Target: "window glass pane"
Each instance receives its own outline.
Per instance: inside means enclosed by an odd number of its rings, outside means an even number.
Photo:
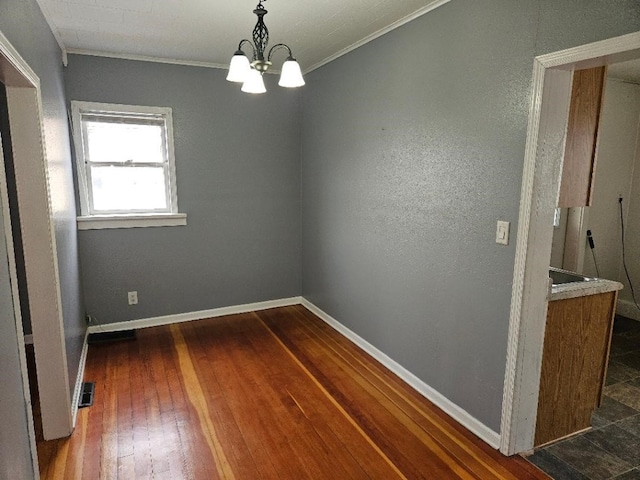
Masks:
[[[165,161],[163,138],[163,125],[154,125],[89,121],[85,121],[87,136],[88,158],[91,163],[108,162],[161,163]]]
[[[160,167],[91,166],[91,177],[94,211],[117,211],[166,210],[170,207],[167,203],[164,169]]]

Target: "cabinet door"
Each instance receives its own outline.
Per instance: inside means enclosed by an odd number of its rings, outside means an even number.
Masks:
[[[593,179],[595,172],[595,158],[599,121],[603,100],[604,87],[606,76],[606,66],[582,70],[576,70],[574,74],[566,139],[565,152],[559,201],[558,206],[563,208],[587,206],[591,205],[591,194],[593,187]]]
[[[535,439],[534,446],[539,446],[589,428],[592,412],[600,403],[609,351],[611,332],[617,297],[617,292],[606,293],[549,302],[543,352]]]

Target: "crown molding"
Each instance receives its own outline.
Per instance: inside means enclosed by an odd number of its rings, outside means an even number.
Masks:
[[[93,56],[120,59],[138,61],[169,64],[207,68],[224,69],[228,69],[228,65],[210,62],[182,60],[176,59],[142,55],[115,53],[111,52],[99,51],[70,48],[66,50],[67,54]]]
[[[449,2],[451,0],[436,0],[428,5],[419,9],[414,12],[371,34],[317,63],[306,69],[305,68],[304,74],[309,73],[364,45],[402,26],[411,21],[424,15]]]

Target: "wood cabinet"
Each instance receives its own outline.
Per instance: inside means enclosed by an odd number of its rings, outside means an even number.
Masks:
[[[603,391],[610,346],[613,320],[617,298],[617,291],[549,302],[544,342],[536,428],[534,444],[539,446],[584,430],[591,426],[591,413],[600,405]]]
[[[562,208],[587,206],[591,205],[591,200],[596,163],[596,151],[599,122],[602,107],[606,74],[606,66],[574,71],[569,116],[566,137],[565,151],[562,176],[558,206]]]

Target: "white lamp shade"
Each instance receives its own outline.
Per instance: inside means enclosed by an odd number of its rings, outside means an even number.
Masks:
[[[265,93],[266,90],[262,76],[262,74],[256,70],[252,68],[249,73],[241,89],[243,92],[257,94]]]
[[[230,64],[229,71],[226,80],[233,82],[245,82],[249,74],[251,69],[250,64],[248,58],[244,54],[240,54],[236,53],[232,58]]]
[[[288,60],[284,62],[281,72],[279,83],[280,86],[290,88],[294,88],[303,86],[305,84],[299,64],[294,60]]]

